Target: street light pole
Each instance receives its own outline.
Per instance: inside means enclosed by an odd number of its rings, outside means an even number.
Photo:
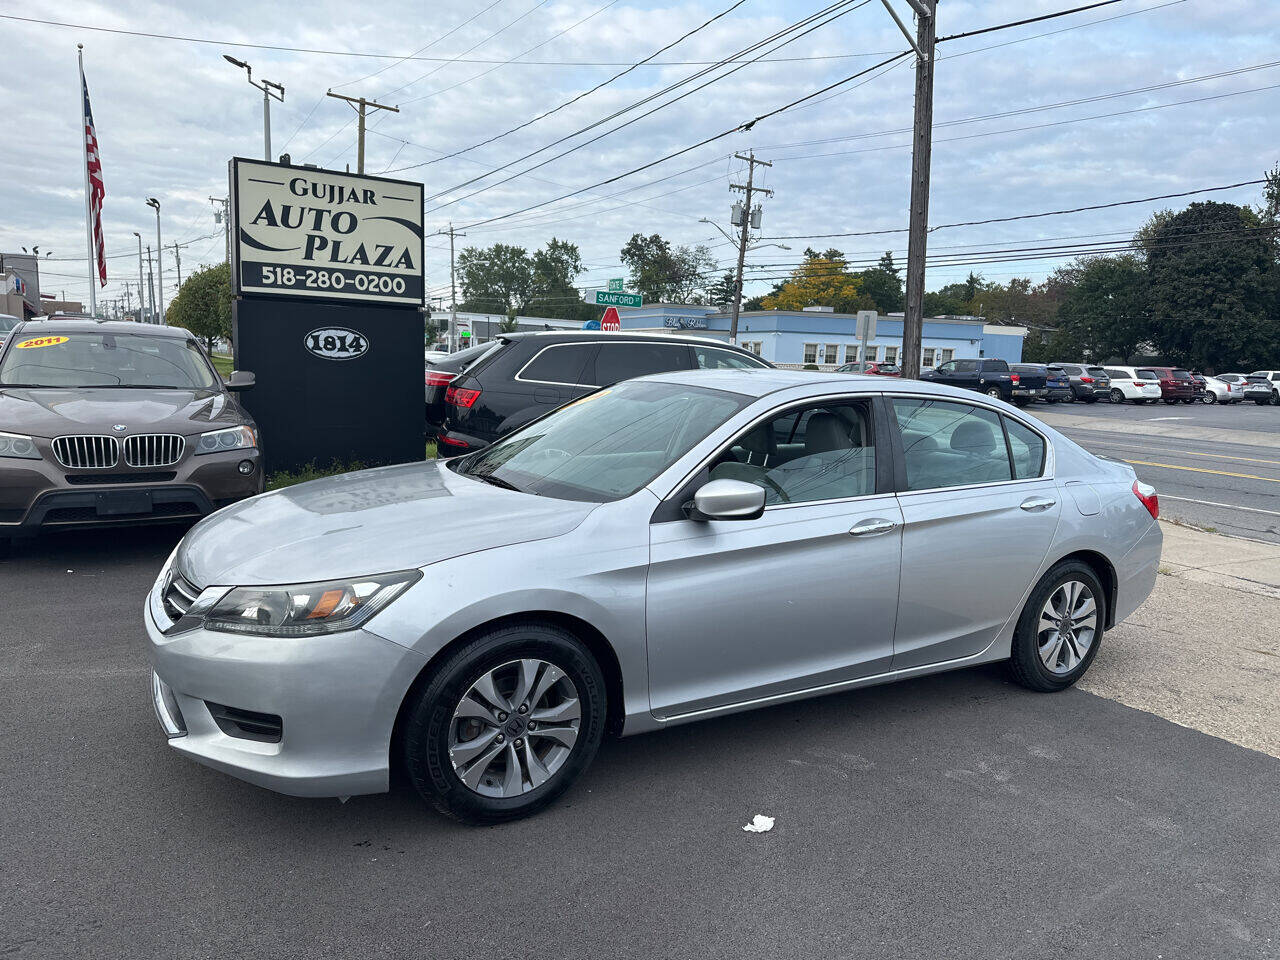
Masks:
[[[166,326],[163,292],[163,274],[162,253],[163,247],[161,237],[160,210],[160,202],[154,197],[147,200],[147,205],[154,208],[156,215],[157,246],[156,251],[156,282],[159,311],[157,323]]]
[[[270,102],[273,97],[283,103],[285,90],[283,85],[268,80],[256,81],[252,80],[252,69],[249,64],[228,55],[223,55],[226,61],[246,71],[248,82],[254,87],[263,91],[263,98],[264,159],[270,163],[272,159],[270,121]]]
[[[138,240],[138,261],[139,279],[138,286],[139,308],[139,314],[144,318],[146,313],[146,302],[144,294],[145,287],[144,282],[142,240],[139,232],[135,231],[133,233]]]

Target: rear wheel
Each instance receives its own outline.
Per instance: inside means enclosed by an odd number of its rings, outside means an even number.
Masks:
[[[1124,393],[1118,388],[1111,388],[1109,396],[1110,402],[1120,404],[1121,404],[1126,400]]]
[[[1043,577],[1031,594],[1019,620],[1012,643],[1010,666],[1013,677],[1021,685],[1040,692],[1054,692],[1071,686],[1083,675],[1097,652],[1106,620],[1105,593],[1093,569],[1081,561],[1066,561],[1055,566]]]
[[[422,797],[443,813],[464,823],[487,824],[522,818],[543,809],[565,792],[589,765],[603,737],[606,719],[606,687],[600,668],[586,647],[573,635],[549,624],[531,620],[496,628],[472,640],[447,659],[409,707],[403,730],[403,765],[409,779]]]
[[[1202,399],[1205,404],[1216,404],[1218,401],[1216,394],[1209,390]]]

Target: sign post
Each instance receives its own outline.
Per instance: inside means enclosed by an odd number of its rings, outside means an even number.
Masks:
[[[868,342],[875,338],[878,315],[876,311],[863,310],[857,312],[856,329],[857,335],[861,342],[860,353],[860,360],[865,364],[867,360]]]
[[[234,353],[236,368],[255,372],[257,383],[242,400],[262,432],[264,461],[270,471],[358,462],[368,465],[422,460],[425,426],[421,411],[420,375],[423,327],[423,185],[414,183],[238,158],[230,163]]]

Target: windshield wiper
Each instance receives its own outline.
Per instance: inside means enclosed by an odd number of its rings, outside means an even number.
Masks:
[[[486,483],[516,492],[524,492],[521,488],[502,478],[496,476],[490,473],[471,473],[467,475]]]

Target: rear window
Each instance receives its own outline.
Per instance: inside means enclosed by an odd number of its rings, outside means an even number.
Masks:
[[[1191,380],[1191,375],[1187,370],[1175,369],[1172,372],[1173,379],[1180,380]]]
[[[501,348],[502,343],[497,341],[469,348],[455,352],[445,357],[430,363],[430,368],[437,371],[459,373],[471,367],[481,359]]]
[[[1151,369],[1139,369],[1136,374],[1139,379],[1150,379],[1157,380],[1161,379],[1160,375],[1155,371]]]
[[[1087,367],[1087,373],[1091,376],[1097,377],[1104,376],[1110,377],[1110,371],[1100,367]]]
[[[595,347],[593,343],[552,345],[539,352],[518,374],[519,380],[572,385],[578,384]]]

